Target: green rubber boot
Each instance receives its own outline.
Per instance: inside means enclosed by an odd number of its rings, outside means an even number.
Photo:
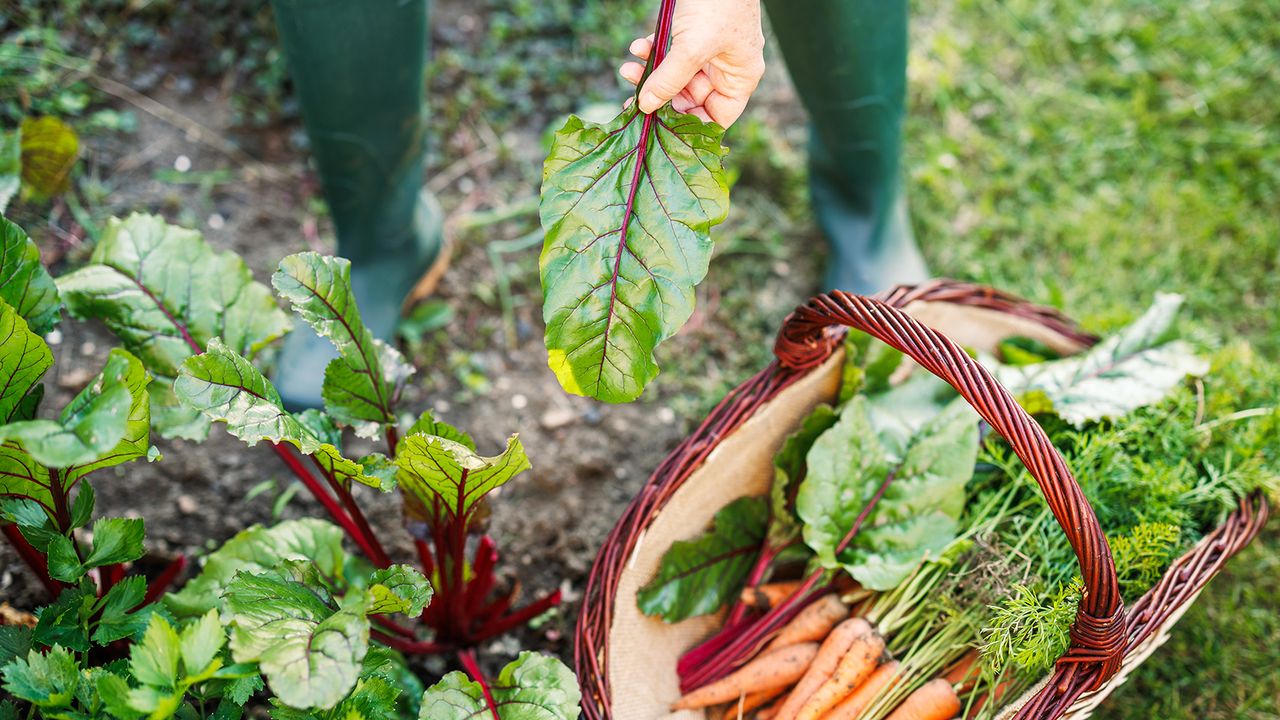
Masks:
[[[404,299],[438,254],[442,237],[442,213],[434,198],[423,187],[426,132],[424,82],[428,43],[428,0],[272,0],[278,31],[301,108],[322,187],[337,232],[337,254],[352,261],[351,282],[363,320],[375,337],[392,341]],[[331,345],[300,322],[285,342],[275,376],[276,385],[289,408],[319,407],[324,368],[336,354]]]
[[[900,175],[901,136],[905,109],[908,0],[765,0],[768,16],[796,88],[810,118],[810,186],[813,209],[832,251],[824,283],[827,288],[870,294],[899,283],[917,282],[927,278],[927,271],[910,229]]]

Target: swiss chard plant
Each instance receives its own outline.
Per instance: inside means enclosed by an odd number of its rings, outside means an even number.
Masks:
[[[723,164],[722,127],[664,106],[652,114],[643,114],[634,102],[609,123],[592,123],[573,115],[557,133],[544,165],[540,209],[545,238],[540,263],[548,363],[566,391],[610,402],[634,401],[659,371],[653,354],[657,345],[675,334],[693,313],[696,285],[706,276],[712,252],[711,228],[726,219],[730,188]],[[675,0],[663,0],[646,75],[662,61],[670,40]]]
[[[4,687],[47,717],[235,716],[264,684],[277,717],[411,717],[422,701],[401,654],[455,652],[472,680],[447,679],[436,695],[477,691],[481,708],[498,718],[497,704],[530,697],[558,709],[538,717],[576,717],[576,683],[555,659],[522,656],[494,686],[481,674],[473,648],[546,612],[560,601],[559,591],[517,608],[516,589],[498,584],[496,543],[484,533],[488,494],[530,467],[516,435],[496,457],[481,456],[469,435],[424,413],[406,416],[396,403],[412,368],[395,349],[371,337],[353,303],[346,260],[307,253],[286,257],[272,279],[276,292],[339,351],[323,377],[324,409],[291,413],[253,359],[290,329],[291,320],[236,255],[214,251],[197,233],[143,214],[109,222],[87,265],[54,280],[41,265],[34,243],[15,225],[0,218],[0,334],[0,490],[3,533],[55,599],[27,635],[5,632]],[[128,569],[143,553],[143,520],[93,517],[92,472],[126,462],[160,459],[150,440],[152,427],[163,437],[203,438],[214,421],[250,445],[265,441],[324,507],[333,521],[305,520],[247,529],[207,557],[200,572],[179,592],[163,595],[186,565],[180,557],[150,581]],[[121,340],[98,375],[56,417],[40,417],[41,379],[54,360],[40,333],[53,329],[64,306],[76,317],[99,320]],[[401,493],[420,569],[394,563],[359,506],[358,490]],[[384,451],[353,458],[344,451],[343,429],[384,442]],[[359,555],[346,552],[343,539],[351,539]]]

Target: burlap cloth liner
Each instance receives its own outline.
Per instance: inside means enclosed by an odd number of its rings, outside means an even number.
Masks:
[[[736,498],[766,494],[773,477],[772,458],[783,441],[816,405],[836,399],[844,352],[837,352],[817,369],[781,392],[735,431],[724,438],[675,493],[640,539],[618,585],[615,615],[610,632],[609,678],[612,691],[612,713],[619,720],[654,720],[658,718],[704,719],[704,711],[669,712],[668,707],[680,696],[675,668],[678,656],[719,627],[721,616],[697,617],[675,625],[644,617],[636,607],[636,592],[655,575],[663,554],[674,541],[695,537],[708,527],[716,511]],[[1072,354],[1083,348],[1077,343],[1033,321],[997,311],[942,302],[913,302],[903,310],[965,346],[992,353],[1000,340],[1018,336],[1033,338],[1061,353]]]

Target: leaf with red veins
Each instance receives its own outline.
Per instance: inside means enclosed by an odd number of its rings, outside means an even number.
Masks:
[[[652,115],[642,115],[632,105],[608,124],[590,123],[572,116],[558,133],[544,167],[540,214],[546,236],[540,262],[549,364],[566,391],[610,402],[626,402],[636,399],[659,371],[653,355],[656,346],[676,333],[693,312],[696,285],[705,277],[713,248],[710,229],[725,219],[728,209],[728,182],[722,161],[728,150],[720,144],[724,129],[665,106]]]

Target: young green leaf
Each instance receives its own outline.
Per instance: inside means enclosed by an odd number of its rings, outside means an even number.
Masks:
[[[377,340],[363,324],[350,285],[350,261],[306,251],[282,259],[272,282],[278,293],[292,304],[296,312],[320,335],[329,339],[340,354],[326,369],[322,390],[326,411],[342,424],[350,425],[362,436],[375,437],[381,426],[395,424],[394,401],[400,385],[414,370],[395,349]]]
[[[225,643],[226,636],[216,610],[211,610],[185,627],[180,633],[180,649],[185,684],[211,676],[220,666],[217,656]]]
[[[643,614],[657,616],[670,623],[680,622],[688,618],[717,611],[737,598],[764,539],[769,518],[768,506],[763,498],[744,497],[731,502],[716,513],[711,530],[691,540],[675,542],[663,556],[657,575],[637,593],[637,603]]]
[[[134,561],[143,555],[144,523],[141,518],[104,518],[96,521],[93,526],[93,537],[90,551],[84,562],[85,568],[93,568],[107,565]]]
[[[96,604],[96,594],[92,581],[85,579],[80,586],[64,589],[54,602],[37,610],[38,620],[34,632],[34,641],[39,646],[59,645],[78,652],[88,652],[89,645],[88,621]]]
[[[273,691],[284,703],[297,708],[331,708],[340,702],[355,686],[369,642],[369,622],[366,615],[373,598],[367,593],[348,593],[335,611],[305,585],[271,573],[255,575],[240,572],[226,589],[225,600],[232,617],[230,646],[236,662],[257,662]]]
[[[820,404],[805,418],[800,427],[785,440],[774,458],[775,477],[770,490],[770,516],[768,537],[773,547],[780,547],[800,536],[801,524],[795,514],[794,503],[795,492],[806,471],[805,459],[814,442],[838,421],[839,415],[830,405]]]
[[[31,703],[38,708],[52,710],[68,707],[71,703],[80,678],[79,668],[75,658],[67,649],[55,644],[44,654],[32,649],[25,658],[15,659],[0,669],[4,689],[14,697]]]
[[[219,600],[224,590],[239,571],[254,574],[271,570],[286,560],[306,560],[312,562],[324,576],[343,578],[346,556],[342,548],[343,532],[339,527],[319,519],[306,518],[286,521],[271,527],[254,526],[240,532],[207,557],[201,572],[179,591],[164,596],[165,605],[177,615],[200,615],[219,606]]]
[[[386,491],[393,489],[376,475],[366,474],[362,465],[342,456],[338,448],[316,436],[310,428],[286,410],[277,390],[247,359],[214,338],[209,341],[207,351],[189,358],[183,363],[173,389],[184,404],[199,411],[211,420],[225,423],[227,431],[251,446],[262,440],[275,443],[288,442],[304,454],[313,456],[338,482],[354,481]],[[307,422],[314,425],[314,418],[309,418]]]
[[[32,646],[32,628],[22,625],[0,625],[0,668],[16,658],[26,656]]]
[[[489,493],[531,467],[517,435],[510,436],[503,454],[484,458],[458,442],[425,435],[409,435],[400,440],[396,456],[399,484],[429,508],[438,508],[457,517],[465,517]]]
[[[161,217],[134,213],[124,220],[111,219],[91,256],[91,264],[58,279],[57,284],[70,312],[78,317],[100,319],[160,382],[152,394],[152,413],[156,428],[163,436],[201,439],[207,434],[208,422],[178,402],[167,390],[182,363],[216,336],[237,353],[252,358],[262,347],[290,330],[289,317],[277,307],[267,287],[253,280],[247,265],[235,254],[215,252],[196,231],[167,224]]]
[[[58,421],[41,419],[14,422],[0,427],[0,442],[15,442],[38,462],[49,467],[62,468],[93,462],[113,449],[124,439],[127,429],[129,413],[132,406],[132,394],[122,378],[100,374],[94,383],[85,389],[62,413]]]
[[[574,720],[579,717],[581,696],[575,675],[557,658],[525,651],[516,660],[505,666],[490,689],[501,720]],[[462,673],[454,671],[426,690],[419,714],[419,720],[472,720],[491,714],[481,686]]]
[[[540,263],[549,365],[566,391],[610,402],[626,402],[636,399],[659,371],[653,355],[656,346],[676,333],[693,312],[696,285],[705,277],[712,252],[711,227],[723,221],[728,212],[729,188],[723,165],[722,127],[664,107],[652,115],[642,115],[633,105],[608,124],[589,123],[573,115],[557,133],[544,166],[540,206],[541,222],[546,235]]]
[[[143,684],[168,688],[172,688],[177,684],[181,654],[181,642],[178,634],[165,618],[159,615],[153,615],[142,640],[131,649],[129,666],[134,678]]]
[[[143,601],[146,593],[146,578],[140,575],[132,575],[123,579],[112,587],[100,602],[101,614],[92,637],[93,642],[99,645],[105,645],[120,639],[137,636],[148,626],[152,612],[150,607],[133,612]]]
[[[803,536],[822,566],[832,569],[842,568],[867,588],[884,591],[892,589],[929,555],[936,554],[954,539],[964,504],[964,486],[972,475],[978,447],[977,415],[959,398],[902,443],[897,434],[901,427],[877,425],[870,410],[870,401],[857,395],[844,406],[838,423],[816,440],[807,457],[808,473],[797,494],[795,506],[804,524]],[[887,477],[894,477],[850,544],[841,549],[844,539]]]
[[[1054,412],[1077,428],[1091,421],[1121,417],[1138,408],[1161,401],[1188,376],[1199,376],[1208,372],[1209,364],[1182,341],[1164,342],[1171,330],[1183,300],[1179,295],[1160,293],[1151,308],[1132,324],[1112,335],[1082,354],[1050,362],[1019,366],[1002,365],[992,361],[988,363],[998,381],[1014,394],[1030,394],[1050,400]]]
[[[47,344],[29,329],[27,321],[8,303],[0,301],[0,379],[0,421],[9,422],[27,394],[53,364],[53,356]]]
[[[39,250],[35,244],[19,226],[5,218],[0,217],[0,300],[6,302],[26,320],[32,332],[41,335],[48,333],[58,323],[61,305],[55,282],[41,263]],[[4,151],[0,139],[0,156]]]
[[[432,598],[433,590],[430,583],[422,573],[408,565],[399,564],[375,571],[369,579],[368,589],[372,596],[372,603],[367,611],[372,614],[402,613],[411,617],[419,615]]]

